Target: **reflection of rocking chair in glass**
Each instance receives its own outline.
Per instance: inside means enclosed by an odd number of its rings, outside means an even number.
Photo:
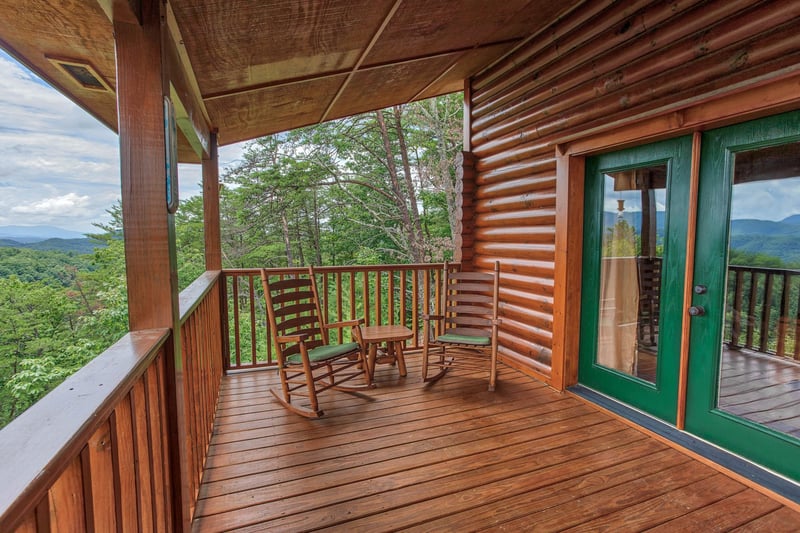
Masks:
[[[278,366],[282,388],[282,395],[271,389],[272,393],[288,410],[313,419],[322,416],[323,412],[318,405],[317,394],[329,389],[353,393],[371,386],[363,349],[360,342],[328,344],[328,329],[352,327],[355,340],[360,340],[359,328],[362,321],[356,320],[327,324],[322,322],[313,268],[309,268],[309,274],[270,282],[268,272],[262,269],[261,274],[271,332],[277,350]],[[310,408],[293,402],[293,397],[307,397]],[[345,386],[341,384],[354,379],[363,379],[365,384]]]
[[[499,263],[496,262],[492,273],[465,272],[450,272],[446,262],[444,268],[442,294],[442,310],[445,315],[437,316],[425,315],[422,375],[424,381],[435,381],[442,377],[452,365],[484,369],[489,363],[489,390],[494,391],[496,379],[498,328]],[[444,325],[443,334],[434,337],[435,325],[432,321],[442,321]],[[429,366],[436,373],[428,377]],[[432,352],[438,351],[438,357]]]
[[[637,257],[637,266],[639,289],[638,338],[638,344],[640,348],[645,349],[656,346],[659,327],[661,274],[662,260],[658,257]]]

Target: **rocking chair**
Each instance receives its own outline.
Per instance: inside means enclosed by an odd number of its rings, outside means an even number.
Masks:
[[[322,322],[314,271],[312,266],[307,276],[299,276],[270,282],[268,272],[262,268],[261,273],[271,333],[277,350],[278,368],[283,393],[271,390],[276,399],[288,409],[295,413],[310,418],[319,418],[324,414],[319,406],[317,394],[329,389],[352,393],[372,387],[362,345],[358,342],[348,342],[340,344],[328,344],[329,329],[352,327],[354,341],[361,338],[359,329],[363,320],[354,320],[328,324]],[[297,405],[295,397],[306,397],[310,406]],[[363,379],[365,384],[349,385],[342,384],[355,379]]]
[[[446,262],[444,266],[442,297],[442,315],[424,315],[424,331],[422,376],[424,382],[434,382],[439,379],[454,365],[483,369],[489,364],[489,391],[495,390],[497,361],[498,327],[499,263],[495,262],[494,271],[490,273],[468,272],[450,272]],[[442,323],[445,329],[438,336],[434,333]],[[434,375],[427,375],[431,367]]]

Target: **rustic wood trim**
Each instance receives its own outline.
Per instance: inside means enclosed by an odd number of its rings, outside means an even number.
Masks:
[[[800,513],[800,503],[788,497],[784,493],[790,494],[797,489],[794,483],[770,472],[725,450],[706,443],[663,422],[585,387],[579,385],[566,390],[568,394],[596,408],[600,411],[647,435],[677,450]]]
[[[219,178],[219,165],[217,135],[215,131],[210,135],[209,157],[202,160],[203,200],[205,252],[206,270],[222,270],[222,265],[220,217]]]
[[[694,264],[695,243],[696,239],[698,199],[698,193],[700,174],[700,159],[702,136],[702,132],[696,131],[693,136],[688,213],[688,220],[686,240],[686,257],[684,279],[683,310],[687,310],[692,304]],[[676,420],[676,427],[682,431],[685,427],[686,402],[689,366],[689,347],[691,319],[684,311],[681,334]]]
[[[337,92],[331,100],[320,118],[318,122],[324,122],[327,118],[338,100],[344,92],[355,74],[359,69],[366,58],[380,37],[399,8],[403,0],[395,0],[395,2],[374,34],[371,40],[363,50],[355,64],[345,79],[340,86]]]
[[[580,332],[581,283],[582,276],[583,206],[585,159],[557,152],[556,187],[556,216],[554,292],[553,301],[553,337],[552,342],[551,383],[554,388],[561,390],[576,383],[578,378],[578,360]]]

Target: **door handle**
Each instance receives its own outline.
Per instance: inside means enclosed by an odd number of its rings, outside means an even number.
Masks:
[[[688,312],[690,316],[701,316],[705,314],[705,310],[703,306],[693,306],[689,307]]]

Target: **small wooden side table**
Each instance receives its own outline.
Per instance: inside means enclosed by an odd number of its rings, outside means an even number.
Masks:
[[[378,345],[384,342],[386,343],[386,362],[397,362],[401,377],[405,377],[407,374],[403,351],[403,344],[405,340],[409,339],[413,336],[413,332],[407,327],[400,325],[380,325],[378,326],[367,326],[361,328],[362,339],[368,348],[368,354],[367,361],[370,378],[374,378],[375,366],[378,360],[377,356],[378,352]]]

